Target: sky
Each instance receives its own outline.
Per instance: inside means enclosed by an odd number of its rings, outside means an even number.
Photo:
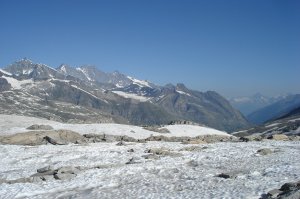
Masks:
[[[147,80],[160,85],[182,83],[191,89],[203,91],[214,90],[227,97],[246,96],[259,92],[265,95],[274,96],[285,93],[300,93],[300,1],[294,0],[121,0],[0,0],[0,68],[25,57],[37,62],[56,67],[63,63],[73,66],[87,65],[95,65],[101,70],[107,72],[117,71],[140,79]]]

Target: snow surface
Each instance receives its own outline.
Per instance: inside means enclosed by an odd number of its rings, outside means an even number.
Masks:
[[[6,75],[11,76],[12,76],[12,74],[2,69],[0,69],[0,73],[1,72]]]
[[[126,135],[133,138],[138,139],[143,139],[154,135],[174,136],[178,137],[187,136],[194,137],[202,135],[216,135],[231,136],[224,132],[210,128],[206,127],[189,125],[173,125],[163,126],[171,132],[169,133],[163,133],[163,134],[147,130],[142,127],[130,125],[101,123],[97,124],[71,124],[61,123],[53,121],[31,117],[11,115],[6,115],[0,114],[0,135],[7,135],[25,132],[29,131],[26,128],[34,124],[47,124],[52,126],[55,130],[62,129],[71,130],[83,134],[93,133],[97,134],[120,135]]]
[[[28,84],[32,84],[33,82],[33,80],[32,79],[24,80],[20,81],[16,79],[11,77],[7,77],[3,76],[2,78],[6,79],[9,84],[10,84],[13,89],[21,89],[22,87],[22,85]]]
[[[281,124],[282,123],[273,123],[271,124],[264,127],[270,128],[268,127],[273,127]]]
[[[285,183],[300,180],[300,142],[265,141],[261,142],[220,143],[201,145],[208,148],[197,151],[179,151],[183,148],[189,146],[178,143],[159,142],[135,143],[124,146],[116,146],[116,143],[98,143],[86,145],[68,145],[56,146],[52,145],[32,146],[0,145],[0,178],[11,180],[29,176],[35,174],[37,169],[49,165],[58,168],[64,166],[86,166],[90,167],[102,165],[107,167],[100,169],[91,169],[80,172],[76,177],[70,180],[54,180],[32,183],[0,184],[0,198],[28,198],[32,199],[55,198],[115,198],[119,199],[132,198],[200,198],[204,199],[217,198],[259,198],[261,194],[278,187]],[[141,157],[146,149],[164,147],[183,156],[177,157],[166,156],[156,160],[147,160]],[[237,179],[225,179],[214,176],[223,172],[233,172],[237,174]],[[257,155],[256,151],[262,148],[269,148],[275,152],[265,156]],[[139,164],[124,164],[133,157]],[[126,152],[130,149],[134,149],[134,153]],[[190,161],[194,162],[196,166],[191,166]]]
[[[191,96],[191,95],[185,92],[178,90],[175,91],[177,92],[184,95]]]
[[[82,89],[75,85],[71,85],[72,87],[77,89],[88,94],[93,97],[97,99],[106,103],[107,103],[109,102],[105,100],[98,97],[91,93],[87,91]]]
[[[127,93],[122,91],[111,91],[114,93],[125,98],[129,98],[137,100],[143,102],[147,101],[151,98],[149,98],[142,96],[131,93]]]
[[[135,84],[141,87],[148,87],[152,88],[149,83],[149,82],[136,79],[132,77],[128,76],[127,77],[134,82],[132,83]]]
[[[93,81],[92,80],[89,76],[87,72],[83,69],[79,67],[77,68],[76,69],[76,70],[81,71],[89,81]]]

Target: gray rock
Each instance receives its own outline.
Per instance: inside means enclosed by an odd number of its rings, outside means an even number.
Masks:
[[[141,163],[138,159],[133,157],[134,158],[132,158],[127,162],[124,164],[136,164]]]
[[[183,155],[181,153],[171,152],[169,149],[161,147],[162,148],[154,148],[145,150],[145,153],[151,153],[157,155],[163,156],[167,156],[178,157]]]
[[[268,194],[263,194],[260,199],[299,199],[300,197],[300,181],[296,182],[286,183],[283,185],[282,185],[280,189],[276,189],[268,192]]]
[[[270,191],[267,193],[267,195],[268,197],[275,198],[280,194],[283,192],[278,189],[274,189]]]
[[[44,139],[49,143],[55,145],[65,145],[68,144],[62,141],[63,140],[54,139],[48,136],[45,136]]]
[[[57,174],[78,174],[80,170],[78,168],[71,166],[64,166],[66,167],[62,167],[57,170]]]
[[[288,136],[283,134],[274,134],[269,137],[267,138],[270,139],[278,141],[285,141],[289,140]]]
[[[238,176],[234,173],[220,173],[222,174],[218,174],[217,177],[228,179],[231,178],[229,179],[233,179],[237,177]]]
[[[188,166],[195,167],[199,166],[198,162],[194,160],[191,160],[186,163]]]
[[[65,173],[58,173],[54,175],[54,178],[58,180],[69,180],[77,176],[75,175],[77,174]]]
[[[123,141],[121,141],[117,143],[116,146],[125,146],[127,144]]]
[[[142,155],[142,157],[146,159],[150,159],[155,160],[160,159],[160,157],[158,155],[154,154],[148,154],[146,155]]]
[[[44,173],[49,171],[54,170],[53,166],[48,166],[41,168],[37,169],[37,172],[40,173]]]
[[[53,131],[33,131],[6,136],[0,136],[0,143],[6,144],[21,145],[29,145],[33,146],[38,145],[49,143],[57,145],[58,144],[74,143],[79,140],[85,140],[85,138],[81,135],[75,132],[67,130],[57,130]]]
[[[266,148],[262,149],[259,149],[257,152],[257,154],[263,155],[267,155],[272,153],[274,152],[270,149]]]

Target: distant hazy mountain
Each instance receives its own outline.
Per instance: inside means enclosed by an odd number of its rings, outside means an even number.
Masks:
[[[249,126],[248,122],[238,111],[233,108],[227,100],[215,92],[211,91],[205,92],[194,91],[187,88],[182,84],[161,86],[153,84],[147,81],[139,80],[125,75],[118,72],[108,73],[103,72],[93,66],[72,67],[64,64],[55,69],[46,65],[34,63],[27,59],[22,59],[0,70],[0,113],[11,114],[17,114],[41,117],[66,122],[108,122],[127,123],[140,125],[155,124],[165,124],[175,120],[188,120],[219,129],[223,130],[232,131]]]
[[[240,111],[246,116],[260,109],[276,102],[286,97],[286,95],[284,95],[276,97],[268,97],[263,95],[259,93],[258,93],[251,96],[242,97],[238,97],[229,99],[231,105]]]
[[[240,131],[235,133],[235,135],[240,136],[247,136],[255,134],[256,136],[259,135],[264,136],[262,137],[267,137],[273,134],[281,134],[292,135],[296,135],[300,136],[300,106],[296,107],[298,108],[295,108],[288,113],[278,118],[274,119],[271,120],[265,123],[251,128],[246,130]]]
[[[294,109],[299,107],[300,105],[300,94],[295,94],[297,95],[290,95],[274,103],[256,111],[247,116],[247,119],[255,124],[261,124],[265,122],[279,118],[287,114]]]

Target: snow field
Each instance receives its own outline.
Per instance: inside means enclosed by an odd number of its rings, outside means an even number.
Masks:
[[[274,188],[280,187],[283,183],[298,180],[300,176],[300,142],[283,142],[267,141],[265,142],[231,143],[220,143],[201,145],[208,148],[197,151],[179,151],[187,145],[176,143],[157,142],[135,143],[125,146],[117,146],[113,143],[98,143],[86,145],[68,145],[60,146],[46,145],[30,147],[26,146],[0,145],[0,179],[14,179],[29,176],[36,173],[36,169],[52,164],[55,168],[63,166],[82,166],[111,165],[111,168],[99,169],[92,169],[80,172],[74,179],[62,181],[55,180],[37,183],[0,184],[0,198],[258,198],[262,194]],[[163,156],[158,160],[147,160],[141,157],[146,149],[164,147],[183,155],[179,157]],[[237,179],[226,179],[215,177],[215,175],[223,172],[233,172],[237,174]],[[276,152],[265,156],[256,155],[256,151],[262,148],[269,148]],[[140,163],[127,165],[125,164],[132,156]],[[187,163],[192,160],[199,164],[193,167]],[[126,151],[129,149],[134,149],[133,153]]]

